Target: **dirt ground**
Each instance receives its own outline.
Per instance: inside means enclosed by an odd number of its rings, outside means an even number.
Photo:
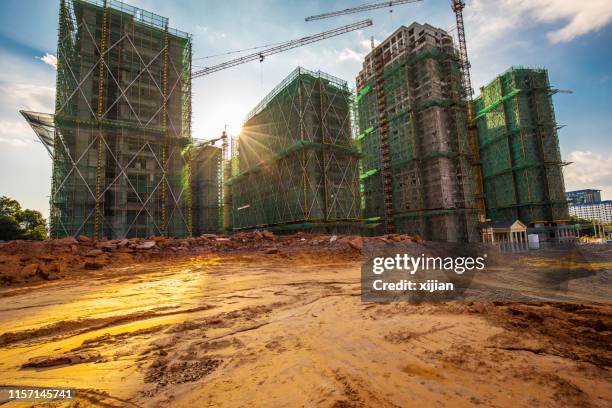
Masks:
[[[187,240],[75,241],[35,243],[14,242],[0,245],[0,358],[0,385],[76,388],[77,398],[69,402],[49,402],[37,406],[110,407],[414,407],[608,407],[612,405],[612,307],[609,289],[612,252],[607,247],[585,248],[578,257],[562,251],[541,251],[535,256],[509,256],[507,266],[494,268],[483,279],[496,286],[521,292],[529,302],[364,303],[360,300],[359,250],[365,241],[357,237],[242,235],[230,239],[211,236]],[[572,292],[555,294],[530,294],[527,279],[560,266],[572,270],[568,283]],[[417,246],[419,241],[403,235],[381,238]]]

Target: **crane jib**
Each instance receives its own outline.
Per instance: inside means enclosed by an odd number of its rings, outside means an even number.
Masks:
[[[239,58],[223,62],[219,64],[204,68],[193,73],[192,78],[196,78],[248,62],[256,60],[263,61],[265,57],[292,49],[329,38],[367,27],[373,25],[372,20],[368,19],[316,34],[298,39],[289,41]]]

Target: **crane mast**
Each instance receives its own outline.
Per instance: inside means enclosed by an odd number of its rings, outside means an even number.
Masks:
[[[452,0],[452,8],[455,14],[458,37],[460,62],[463,78],[463,87],[468,100],[472,100],[473,92],[470,75],[470,64],[468,59],[464,25],[463,16],[463,10],[465,6],[465,2],[461,0]]]
[[[373,25],[372,20],[367,19],[365,20],[350,24],[320,33],[294,40],[289,41],[266,49],[215,65],[201,69],[193,73],[192,78],[197,78],[222,70],[255,60],[263,61],[265,57],[292,49],[298,47],[357,30]]]
[[[423,0],[394,0],[392,1],[386,1],[374,3],[366,4],[359,6],[342,10],[330,12],[322,14],[306,17],[304,21],[311,21],[323,19],[348,14],[367,11],[387,7],[393,7],[393,6],[422,1]]]

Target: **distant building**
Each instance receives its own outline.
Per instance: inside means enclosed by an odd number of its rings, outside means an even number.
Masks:
[[[608,200],[592,203],[586,203],[570,204],[569,209],[570,215],[584,219],[601,221],[607,223],[612,222],[612,200]]]
[[[601,202],[601,190],[589,189],[582,189],[584,190],[567,191],[565,195],[570,205],[575,204],[596,203]]]
[[[191,165],[191,196],[192,232],[195,237],[207,233],[217,233],[221,231],[223,227],[222,194],[222,148],[210,145],[198,145],[196,144],[191,152],[192,156]]]

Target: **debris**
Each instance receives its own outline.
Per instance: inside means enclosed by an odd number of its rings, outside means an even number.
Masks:
[[[273,233],[266,230],[265,229],[262,233],[262,236],[266,239],[272,240],[276,240],[276,236]]]
[[[345,248],[349,249],[343,256],[353,257],[350,252],[361,249],[362,238],[354,235],[332,235],[308,233],[298,233],[294,235],[276,235],[271,231],[236,232],[230,236],[208,234],[194,238],[153,237],[155,239],[129,238],[108,240],[104,239],[95,240],[85,237],[78,239],[70,237],[59,240],[37,241],[10,241],[0,245],[0,283],[5,286],[66,278],[83,271],[91,271],[122,266],[134,262],[145,262],[166,257],[178,257],[190,254],[204,255],[210,253],[225,253],[237,251],[254,251],[262,255],[274,255],[292,257],[293,253],[303,250],[312,251],[330,251]],[[364,237],[364,241],[378,241],[382,237]],[[404,241],[410,236],[401,236]],[[65,243],[58,246],[58,242]]]
[[[135,249],[150,249],[156,246],[156,241],[145,241],[135,247]]]
[[[357,237],[348,241],[348,245],[352,248],[357,250],[361,250],[362,249],[363,241],[361,237]]]
[[[104,267],[104,264],[103,264],[99,262],[91,261],[85,262],[84,269],[91,270],[96,270],[100,269]]]
[[[93,352],[85,352],[79,353],[65,354],[57,357],[45,356],[36,357],[30,358],[27,362],[22,365],[22,368],[42,368],[63,365],[69,365],[100,361],[101,357],[99,353]]]
[[[52,242],[56,245],[62,246],[63,245],[74,245],[78,244],[78,240],[73,237],[64,237],[66,238],[57,239]]]
[[[40,271],[40,268],[38,263],[32,263],[22,268],[20,274],[22,278],[26,278],[34,276]]]
[[[116,244],[116,245],[118,248],[122,248],[128,245],[129,244],[129,240],[127,239],[120,239]]]
[[[100,242],[96,245],[97,247],[98,248],[103,250],[110,251],[116,249],[117,249],[117,245],[110,241],[106,241],[104,242]]]

